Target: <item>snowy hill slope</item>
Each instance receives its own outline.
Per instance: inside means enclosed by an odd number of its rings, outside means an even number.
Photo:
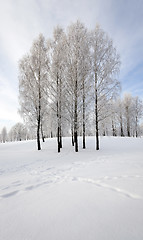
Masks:
[[[101,150],[97,152],[95,149],[94,137],[87,137],[87,150],[79,149],[79,153],[75,153],[71,145],[71,139],[67,138],[64,139],[64,147],[59,155],[57,152],[56,139],[48,139],[43,145],[43,151],[37,151],[35,141],[20,142],[0,144],[0,239],[3,240],[107,240],[143,240],[143,230],[142,226],[143,220],[143,138],[119,138],[107,137],[101,138]]]

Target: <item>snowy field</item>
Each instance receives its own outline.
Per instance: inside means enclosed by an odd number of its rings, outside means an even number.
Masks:
[[[43,145],[42,151],[36,151],[36,141],[19,142],[0,144],[0,240],[143,240],[143,138],[119,138],[107,137],[101,138],[101,148],[99,152],[95,151],[95,147],[94,137],[87,138],[87,149],[83,150],[80,146],[79,153],[75,153],[73,147],[71,147],[71,139],[67,138],[64,139],[64,147],[59,155],[57,149],[56,139],[48,139]]]

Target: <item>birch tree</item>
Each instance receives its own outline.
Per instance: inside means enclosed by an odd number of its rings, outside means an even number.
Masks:
[[[65,56],[65,50],[64,46],[65,36],[63,29],[61,27],[57,26],[54,30],[53,34],[53,38],[50,42],[51,61],[50,68],[50,76],[51,80],[50,84],[51,94],[51,101],[56,104],[55,109],[55,110],[57,117],[57,136],[58,148],[58,152],[60,152],[60,150],[62,147],[62,125],[63,107],[63,103],[64,87],[64,83],[65,77],[64,76],[65,60],[64,62]],[[49,45],[49,40],[48,43]]]
[[[117,118],[119,125],[119,135],[122,137],[124,137],[124,114],[123,107],[123,103],[121,99],[117,99],[116,103],[115,101],[115,106],[117,110]]]
[[[125,122],[126,128],[125,126],[126,132],[126,136],[131,137],[132,134],[131,134],[133,119],[133,99],[131,95],[132,94],[127,93],[124,95],[123,102],[124,110]]]
[[[119,71],[120,62],[119,60],[119,56],[116,51],[117,50],[113,47],[113,43],[112,41],[104,31],[98,26],[96,26],[95,30],[91,32],[92,50],[91,48],[92,60],[92,68],[94,83],[94,95],[95,113],[96,145],[96,150],[99,150],[99,122],[103,120],[102,114],[103,112],[103,108],[108,108],[108,104],[111,99],[117,94],[119,87],[119,83],[116,78],[116,75]],[[104,118],[106,117],[105,115]]]
[[[9,140],[12,141],[20,141],[25,140],[27,139],[27,135],[28,133],[26,127],[21,123],[16,123],[10,130],[8,136],[9,136]]]
[[[134,106],[134,114],[135,128],[135,136],[138,137],[139,135],[139,121],[142,117],[143,115],[143,103],[141,99],[137,96],[136,98],[135,96],[133,102]]]
[[[34,41],[31,49],[29,54],[28,54],[21,59],[19,65],[19,93],[20,109],[19,111],[25,121],[31,122],[32,125],[36,126],[37,132],[37,145],[39,151],[41,149],[40,138],[40,132],[41,122],[45,112],[46,102],[44,91],[45,83],[47,81],[48,77],[48,61],[47,54],[44,37],[40,34],[38,38]]]
[[[71,112],[73,113],[73,118],[72,116],[73,121],[72,126],[72,130],[74,133],[74,137],[75,151],[78,152],[78,138],[79,118],[78,120],[79,114],[79,108],[80,104],[82,105],[83,119],[83,148],[85,148],[85,93],[86,95],[85,88],[85,84],[86,78],[88,74],[88,65],[87,60],[88,62],[89,49],[87,35],[87,30],[83,24],[79,21],[76,21],[78,22],[72,24],[68,27],[67,36],[67,71],[68,75],[67,75],[69,94],[71,95],[70,98],[72,102],[71,104],[72,106]]]
[[[3,127],[2,132],[1,130],[1,135],[2,141],[4,144],[7,140],[7,131],[6,127]]]

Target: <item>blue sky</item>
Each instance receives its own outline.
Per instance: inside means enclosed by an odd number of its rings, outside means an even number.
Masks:
[[[82,21],[88,28],[93,29],[98,22],[104,30],[113,40],[114,45],[120,55],[122,64],[119,79],[121,82],[122,88],[122,92],[130,92],[133,96],[137,96],[137,95],[143,99],[143,0],[77,0],[28,0],[0,0],[0,81],[0,129],[5,125],[8,129],[13,125],[21,120],[21,119],[17,112],[18,106],[18,61],[24,54],[28,52],[32,44],[33,39],[37,37],[39,33],[43,33],[46,38],[51,37],[54,27],[58,24],[66,28],[66,26],[78,19]]]

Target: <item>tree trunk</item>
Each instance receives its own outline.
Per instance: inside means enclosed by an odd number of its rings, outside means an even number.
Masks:
[[[75,152],[78,152],[78,140],[77,125],[77,78],[76,76],[75,89],[75,101],[74,116],[74,138],[75,148]]]
[[[41,150],[40,139],[40,131],[41,117],[41,94],[40,79],[40,69],[39,71],[39,77],[38,75],[39,81],[39,90],[38,88],[39,92],[39,97],[38,101],[39,99],[38,113],[38,119],[37,134],[37,140],[38,150]]]
[[[74,146],[74,134],[73,123],[71,127],[72,139],[72,146]]]
[[[78,152],[78,140],[77,131],[75,131],[74,136],[75,148],[75,152]]]
[[[72,146],[74,146],[74,134],[72,132]]]
[[[135,134],[137,139],[138,135],[138,117],[136,115],[136,119],[135,117],[136,121],[135,123],[136,129]]]
[[[86,147],[85,142],[85,124],[83,122],[83,149],[87,148]]]
[[[123,126],[122,116],[120,116],[120,131],[121,137],[124,137]]]
[[[59,129],[60,127],[59,131],[60,135],[59,138],[60,144],[60,148],[62,148],[62,99],[61,101],[62,97],[62,86],[61,77],[59,80]]]
[[[58,103],[58,100],[57,102],[57,118],[58,122],[57,133],[57,138],[58,148],[58,152],[60,152],[60,130],[59,117]]]
[[[130,137],[130,127],[129,114],[129,110],[128,106],[126,106],[126,110],[127,120],[127,136]]]
[[[57,132],[57,136],[58,150],[58,154],[60,151],[60,125],[59,110],[59,78],[57,73],[57,125],[58,123]]]
[[[98,115],[96,115],[96,150],[99,150],[99,135],[98,122]]]
[[[85,92],[84,79],[83,82],[83,149],[85,149],[86,148],[85,143]]]
[[[41,150],[40,139],[40,116],[38,120],[37,133],[37,144],[38,150]]]
[[[72,141],[72,146],[74,146],[74,101],[72,98],[72,112],[71,123],[71,127]]]
[[[97,73],[95,73],[95,118],[96,132],[96,150],[99,150],[99,135],[98,120],[98,106],[97,91]]]
[[[60,144],[60,148],[62,148],[62,135],[61,124],[60,126],[60,134],[59,138]]]
[[[51,130],[51,132],[50,137],[53,138],[53,134]]]
[[[60,128],[58,127],[57,137],[58,147],[58,152],[60,152]]]
[[[127,136],[130,137],[130,131],[129,118],[127,121]]]
[[[43,132],[42,123],[41,126],[41,131],[42,141],[45,142],[45,140]]]
[[[121,137],[124,137],[123,128],[122,124],[121,127]]]
[[[113,136],[117,136],[116,131],[116,127],[114,125],[114,121],[112,119],[112,134]]]

